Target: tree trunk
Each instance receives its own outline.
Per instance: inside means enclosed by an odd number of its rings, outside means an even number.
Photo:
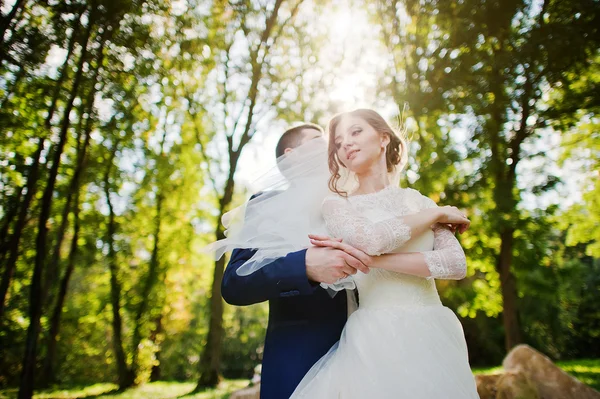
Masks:
[[[123,348],[122,331],[122,321],[120,313],[120,304],[121,288],[118,275],[118,267],[114,242],[114,237],[116,233],[116,226],[114,209],[110,197],[110,176],[118,146],[116,141],[111,152],[104,177],[104,189],[106,198],[106,202],[109,210],[109,217],[106,241],[108,246],[108,254],[107,259],[110,271],[111,300],[113,319],[112,318],[113,336],[113,348],[115,355],[118,377],[118,382],[120,390],[130,385],[131,374],[127,366],[125,353]]]
[[[500,232],[501,246],[498,261],[497,269],[500,275],[501,288],[503,299],[503,321],[505,332],[505,348],[507,352],[522,342],[522,335],[520,325],[518,305],[518,295],[515,277],[511,270],[514,235],[514,221],[508,226],[504,220],[500,226]],[[510,158],[512,162],[508,167],[505,178],[496,182],[495,202],[500,213],[508,216],[505,220],[510,221],[517,213],[517,200],[512,196],[516,185],[516,168],[520,158],[521,144],[531,134],[526,124],[531,112],[532,106],[530,102],[532,99],[533,87],[530,72],[527,68],[525,72],[526,77],[521,98],[521,123],[513,138],[509,143],[511,150]]]
[[[209,330],[206,345],[200,361],[200,375],[196,389],[197,391],[208,387],[214,387],[219,383],[220,377],[220,364],[221,350],[223,331],[222,321],[223,313],[223,301],[221,297],[221,282],[223,275],[225,264],[225,257],[222,257],[215,262],[215,268],[212,286],[212,294],[210,300],[210,315]],[[217,240],[225,238],[224,234],[221,232],[217,234]]]
[[[221,349],[223,333],[223,301],[221,293],[221,283],[224,271],[225,263],[225,257],[221,257],[215,263],[211,293],[210,304],[210,315],[208,336],[206,345],[200,359],[199,366],[200,375],[195,391],[203,390],[204,388],[216,386],[219,382],[220,378],[220,369]],[[241,150],[244,146],[240,146],[237,151],[230,150],[229,156],[230,160],[229,174],[225,187],[224,193],[220,200],[220,211],[217,220],[220,221],[232,202],[235,184],[234,181],[234,176]],[[225,238],[223,227],[218,221],[215,233],[216,240],[220,240]]]
[[[80,148],[78,140],[77,150],[78,150],[76,163],[74,173],[68,189],[67,196],[62,215],[61,223],[57,232],[57,236],[52,257],[47,266],[42,294],[43,302],[52,303],[52,300],[48,301],[48,292],[58,278],[60,258],[62,243],[68,224],[68,216],[70,212],[71,205],[71,201],[77,191],[80,184],[81,175],[84,169],[86,153],[89,146],[93,124],[94,101],[96,92],[95,86],[98,81],[99,73],[104,57],[104,47],[105,43],[103,39],[99,47],[96,66],[94,69],[94,74],[90,82],[90,88],[86,100],[87,116],[83,130],[84,142]]]
[[[226,258],[221,256],[215,263],[210,302],[210,317],[207,341],[199,363],[200,376],[197,384],[196,391],[199,391],[207,387],[214,387],[219,383],[220,377],[220,367],[221,351],[223,332],[223,300],[221,294],[221,283],[224,271]],[[233,181],[233,173],[230,172],[228,183],[223,197],[221,203],[221,209],[218,220],[220,221],[228,206],[230,205],[233,195],[234,186]],[[226,237],[221,224],[217,222],[217,228],[215,232],[215,236],[218,241]]]
[[[39,166],[41,154],[44,148],[45,141],[43,137],[38,138],[38,147],[33,157],[33,162],[30,168],[27,183],[26,193],[20,208],[18,218],[11,238],[8,244],[7,251],[9,251],[9,256],[4,269],[1,283],[0,284],[0,320],[3,319],[6,298],[10,284],[16,265],[19,253],[19,247],[20,239],[26,223],[29,206],[35,194],[37,187],[37,183],[39,171]]]
[[[27,184],[27,190],[19,212],[19,217],[14,228],[13,234],[7,249],[10,253],[5,269],[3,273],[3,278],[0,284],[0,320],[2,320],[5,307],[5,300],[16,265],[21,235],[25,225],[29,207],[37,189],[37,181],[39,177],[40,160],[40,156],[43,151],[45,143],[45,139],[42,134],[38,140],[38,147],[33,157],[33,162],[29,170]],[[61,87],[65,80],[68,73],[68,64],[72,54],[76,41],[76,37],[80,24],[78,18],[69,42],[67,57],[62,67],[60,75],[55,86],[53,95],[44,124],[45,128],[49,131],[51,127],[51,121],[55,112]]]
[[[501,243],[501,247],[498,259],[498,268],[500,276],[501,289],[503,300],[503,323],[505,331],[505,347],[507,352],[522,342],[522,339],[518,314],[516,280],[514,275],[511,270],[513,243],[513,229],[508,229],[500,233]]]
[[[87,47],[93,24],[93,17],[90,17],[85,37],[82,43],[82,50],[75,78],[69,100],[65,106],[59,140],[54,153],[52,166],[49,173],[48,180],[41,203],[36,242],[36,253],[32,280],[30,286],[30,306],[29,311],[30,323],[28,328],[21,381],[18,397],[20,399],[29,399],[33,396],[34,376],[36,363],[37,343],[40,327],[40,321],[42,306],[42,277],[46,259],[47,231],[47,222],[51,213],[52,199],[62,153],[67,140],[70,123],[70,116],[83,74],[83,69],[87,56]],[[90,14],[94,14],[95,10],[92,10]]]
[[[150,338],[152,342],[160,348],[161,341],[160,336],[163,332],[162,319],[162,314],[156,318],[155,323],[155,327]],[[156,364],[152,368],[150,377],[150,381],[153,382],[160,381],[162,377],[160,359],[160,355],[161,351],[160,349],[155,353],[156,360]]]
[[[76,177],[74,175],[66,192],[66,201],[62,213],[61,222],[56,234],[57,236],[55,240],[54,247],[51,258],[47,263],[42,288],[42,294],[43,302],[47,304],[51,304],[53,300],[47,301],[51,287],[55,286],[59,271],[58,264],[60,262],[61,248],[68,225],[68,218],[71,211],[71,202],[76,189],[75,182]]]
[[[229,173],[222,196],[219,202],[219,214],[215,236],[217,240],[225,238],[223,228],[220,222],[223,215],[230,206],[233,198],[234,188],[234,176],[242,150],[254,136],[251,130],[253,125],[254,111],[257,101],[259,84],[262,78],[262,71],[269,48],[267,44],[271,39],[275,42],[276,38],[271,35],[276,24],[280,8],[284,0],[275,0],[271,13],[265,18],[265,28],[261,34],[260,43],[254,48],[250,48],[251,82],[247,97],[249,101],[247,116],[244,129],[241,135],[237,148],[233,147],[233,138],[239,118],[234,124],[232,135],[227,137],[229,156]],[[210,317],[207,341],[200,359],[199,366],[200,375],[195,391],[199,391],[207,387],[215,387],[219,381],[220,364],[223,333],[223,301],[221,293],[221,281],[223,276],[225,264],[225,256],[215,262],[210,302]],[[278,28],[283,29],[282,25]],[[296,6],[300,5],[299,1]]]
[[[514,218],[517,211],[513,192],[515,183],[513,179],[502,178],[495,181],[494,196],[494,202],[496,206],[496,211],[500,216],[501,220],[496,224],[498,232],[501,241],[499,253],[496,260],[496,269],[500,277],[501,290],[503,301],[503,310],[502,314],[505,333],[505,348],[507,352],[517,345],[522,343],[522,339],[518,313],[518,299],[516,283],[516,279],[511,269],[514,235]]]
[[[58,296],[50,321],[50,325],[46,357],[44,363],[41,375],[41,386],[47,386],[51,383],[56,381],[54,368],[56,352],[57,338],[60,331],[60,327],[61,317],[68,290],[68,285],[74,269],[78,248],[77,242],[79,237],[80,226],[79,213],[79,187],[77,187],[75,197],[73,213],[74,219],[74,227],[67,267],[60,284]]]
[[[13,222],[18,213],[24,187],[22,185],[18,190],[12,197],[9,201],[9,205],[4,218],[3,219],[3,224],[0,230],[0,262],[4,263],[3,262],[4,257],[7,252],[9,242],[8,235],[9,230],[10,226]]]
[[[134,384],[139,371],[139,366],[138,361],[140,344],[142,339],[142,329],[145,323],[145,316],[152,305],[152,300],[151,295],[159,279],[160,270],[159,253],[160,237],[162,225],[162,207],[164,198],[162,190],[159,185],[161,184],[160,177],[155,176],[157,186],[156,201],[156,211],[154,232],[154,243],[148,270],[142,291],[141,300],[134,319],[134,329],[132,339],[132,345],[133,351],[131,367],[133,378],[132,384]],[[166,138],[166,126],[164,126],[163,133],[160,145],[160,152],[159,157],[164,157],[164,146]]]
[[[74,196],[74,207],[73,211],[74,221],[74,230],[67,267],[64,275],[59,287],[58,297],[52,314],[48,339],[48,343],[47,354],[45,359],[41,376],[42,385],[46,386],[55,381],[54,366],[57,337],[60,330],[60,326],[61,316],[67,292],[69,281],[75,266],[75,258],[78,250],[77,241],[79,234],[80,221],[79,220],[79,196],[81,176],[85,167],[87,151],[90,142],[93,118],[93,95],[96,91],[92,88],[87,100],[91,100],[88,104],[87,111],[88,115],[84,129],[84,142],[78,150],[77,162],[74,175],[69,188],[68,199]],[[63,220],[61,223],[61,233],[58,238],[53,258],[49,266],[54,262],[57,264],[60,256],[60,247],[66,228],[70,206],[68,200],[63,213]],[[56,277],[51,275],[46,277],[47,282],[44,293],[46,296],[50,285],[49,280]],[[48,303],[54,302],[49,299]],[[93,78],[92,82],[97,81]]]
[[[134,384],[139,371],[138,356],[139,358],[139,349],[142,338],[142,330],[144,322],[144,318],[150,306],[151,299],[150,296],[158,280],[160,266],[158,257],[159,253],[159,248],[162,217],[162,204],[163,198],[160,192],[157,195],[155,227],[154,234],[154,242],[153,249],[149,265],[148,273],[145,280],[140,303],[135,317],[134,324],[135,325],[133,333],[132,342],[133,353],[131,366],[133,377],[132,385]]]

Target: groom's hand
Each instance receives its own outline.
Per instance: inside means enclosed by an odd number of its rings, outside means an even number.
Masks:
[[[321,283],[332,284],[341,279],[354,274],[359,270],[365,273],[369,273],[369,268],[360,259],[353,256],[342,250],[328,247],[315,247],[308,248],[306,255],[306,269],[307,277],[312,281]]]
[[[343,251],[349,255],[361,261],[361,263],[368,267],[371,267],[373,261],[373,257],[367,254],[363,251],[352,246],[346,243],[342,242],[342,240],[329,237],[330,236],[309,234],[309,237],[311,244],[317,247],[325,247],[339,250]]]

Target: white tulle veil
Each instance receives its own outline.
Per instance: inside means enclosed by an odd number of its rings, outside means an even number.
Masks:
[[[334,195],[328,188],[330,173],[328,166],[327,142],[320,137],[309,141],[277,159],[277,166],[271,168],[253,183],[258,193],[242,205],[223,215],[222,222],[226,229],[226,238],[215,242],[204,248],[204,252],[214,252],[217,259],[235,248],[245,248],[257,250],[252,257],[236,270],[238,275],[245,276],[292,252],[310,247],[309,234],[328,234],[321,212],[322,203],[327,196]],[[356,187],[357,181],[354,175],[344,168],[339,168],[342,176],[337,186],[341,190],[350,193]],[[325,289],[337,291],[356,287],[351,276],[332,284],[321,284]],[[399,184],[399,171],[390,174],[391,184]]]

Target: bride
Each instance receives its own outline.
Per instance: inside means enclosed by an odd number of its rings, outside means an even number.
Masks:
[[[455,314],[441,304],[434,279],[463,279],[466,272],[465,255],[452,230],[457,227],[461,232],[468,227],[468,219],[448,221],[446,207],[438,208],[434,202],[417,191],[392,184],[393,175],[399,171],[406,156],[405,145],[381,116],[373,110],[361,109],[335,116],[329,124],[328,162],[330,171],[329,188],[335,194],[326,197],[322,204],[322,212],[328,236],[323,234],[310,236],[312,245],[332,247],[359,254],[372,270],[368,274],[358,273],[352,277],[359,292],[359,307],[348,319],[339,342],[313,366],[293,393],[291,398],[355,399],[376,398],[478,398],[475,382],[468,363],[467,349],[462,328]],[[355,188],[348,192],[340,187],[343,174],[355,177]],[[440,219],[452,224],[439,224]]]

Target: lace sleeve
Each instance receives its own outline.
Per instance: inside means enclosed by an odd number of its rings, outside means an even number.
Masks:
[[[403,222],[401,218],[396,217],[378,222],[373,222],[366,217],[361,215],[344,199],[326,199],[323,204],[322,211],[326,226],[330,234],[337,238],[341,238],[346,242],[370,255],[379,255],[390,252],[409,240],[411,234],[410,227]]]
[[[434,238],[434,247],[432,251],[423,252],[426,264],[431,274],[428,278],[447,279],[453,279],[458,280],[463,279],[466,275],[466,258],[463,250],[460,244],[454,235],[448,227],[444,225],[437,224],[433,226]],[[436,203],[428,197],[423,196],[421,203],[422,209],[437,207]]]
[[[431,274],[431,278],[460,280],[466,276],[466,258],[464,252],[457,239],[447,226],[437,225],[434,228],[434,251],[423,252],[426,264]]]

